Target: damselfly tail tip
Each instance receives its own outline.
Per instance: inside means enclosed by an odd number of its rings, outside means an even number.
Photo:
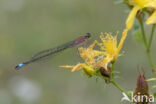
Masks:
[[[17,70],[24,66],[26,64],[22,63],[20,64],[19,64],[16,66],[15,67],[16,71]]]

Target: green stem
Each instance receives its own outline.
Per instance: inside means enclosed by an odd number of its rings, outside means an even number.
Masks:
[[[111,71],[112,69],[111,74],[111,80],[114,81],[114,63],[116,62],[112,62],[112,64]]]
[[[151,32],[148,46],[147,51],[147,55],[153,70],[155,70],[155,65],[153,63],[150,52],[151,44],[152,42],[155,29],[155,24],[153,24]]]
[[[130,98],[131,98],[128,93],[119,86],[114,80],[114,64],[115,62],[110,63],[112,64],[111,70],[112,70],[111,74],[111,78],[110,82],[123,93],[124,93]]]
[[[152,42],[155,29],[156,24],[155,26],[155,24],[153,24],[152,29],[150,36],[148,47],[149,52],[150,51],[151,45]]]
[[[129,94],[123,89],[114,81],[111,81],[111,83],[123,93],[124,93],[130,98],[131,98]]]
[[[144,25],[142,21],[140,21],[141,28],[143,39],[144,44],[146,48],[148,47],[147,40],[144,29]]]
[[[148,57],[149,62],[152,68],[152,71],[155,70],[155,64],[154,66],[153,62],[150,51],[150,47],[151,45],[154,32],[154,27],[156,26],[153,26],[151,34],[151,38],[150,39],[149,44],[148,46],[147,40],[144,29],[144,25],[142,21],[140,21],[141,28],[143,39],[144,44],[146,49],[146,53]]]
[[[152,59],[151,55],[149,51],[145,52],[147,53],[148,59],[151,65],[153,72],[155,70],[155,66],[152,60]]]

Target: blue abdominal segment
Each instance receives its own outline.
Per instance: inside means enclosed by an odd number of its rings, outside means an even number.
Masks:
[[[18,64],[15,68],[15,69],[19,69],[25,65],[27,64],[22,63],[20,64]]]

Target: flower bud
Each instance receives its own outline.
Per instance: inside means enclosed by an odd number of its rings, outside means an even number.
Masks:
[[[84,71],[87,75],[91,77],[92,76],[95,74],[95,70],[90,66],[84,65],[82,65],[82,67]]]
[[[139,74],[137,80],[137,88],[136,88],[134,93],[134,97],[138,99],[135,101],[132,102],[136,102],[136,104],[148,104],[149,94],[148,84],[144,75],[145,74]]]
[[[108,66],[106,70],[104,67],[100,67],[100,69],[99,67],[101,75],[105,77],[110,78],[111,76],[111,68]]]

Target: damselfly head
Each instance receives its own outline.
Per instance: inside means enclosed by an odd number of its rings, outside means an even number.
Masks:
[[[90,33],[86,33],[85,38],[90,38],[91,36],[91,34]]]

